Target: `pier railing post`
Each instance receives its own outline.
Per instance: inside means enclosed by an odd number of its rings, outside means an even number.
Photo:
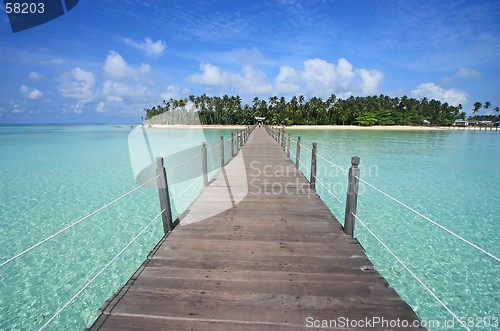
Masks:
[[[287,136],[287,157],[290,158],[290,146],[291,136],[290,132]]]
[[[162,219],[164,235],[173,230],[173,223],[171,209],[168,187],[168,183],[166,173],[164,166],[164,161],[162,157],[156,157],[156,168],[157,182],[160,204],[161,209],[162,213]]]
[[[347,194],[346,203],[345,216],[344,227],[343,229],[346,234],[353,237],[354,233],[355,217],[352,215],[356,215],[357,203],[359,180],[358,180],[360,173],[359,167],[358,166],[361,159],[357,156],[353,156],[351,159],[351,166],[349,170]]]
[[[284,152],[285,150],[285,132],[283,128],[280,129],[281,133],[280,135],[281,143],[281,145]]]
[[[310,188],[314,190],[315,190],[316,175],[317,169],[317,162],[316,158],[317,148],[317,143],[313,143],[311,158],[311,167],[310,184]]]
[[[221,168],[223,168],[225,164],[224,155],[224,136],[220,136],[220,154],[221,164]]]
[[[300,144],[301,138],[299,135],[297,139],[296,154],[296,160],[295,165],[296,169],[299,169],[300,165]]]
[[[202,142],[201,146],[201,150],[202,168],[202,173],[204,186],[207,186],[208,184],[208,169],[207,164],[208,166],[207,157],[207,149],[206,142]]]
[[[234,133],[231,133],[231,156],[234,157],[235,155],[234,150],[235,144]]]

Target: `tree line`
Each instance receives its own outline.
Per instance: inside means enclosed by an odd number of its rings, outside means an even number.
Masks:
[[[434,125],[452,125],[456,119],[466,119],[466,113],[462,111],[462,105],[453,106],[439,100],[423,98],[419,100],[405,96],[401,97],[391,97],[384,95],[361,97],[338,98],[333,94],[325,100],[319,97],[313,97],[307,100],[303,95],[293,97],[288,101],[283,97],[272,96],[268,99],[254,98],[251,104],[242,104],[241,96],[208,96],[204,94],[200,96],[191,95],[187,98],[163,100],[162,104],[144,110],[146,123],[153,124],[163,124],[167,117],[158,115],[166,115],[174,111],[181,114],[197,112],[201,124],[240,125],[250,124],[255,121],[254,117],[266,117],[266,123],[273,125],[360,125],[364,126],[379,125],[420,125],[427,123]],[[486,110],[491,106],[490,102],[481,103],[476,101],[473,111],[474,115],[483,106]],[[500,111],[496,106],[495,111]]]

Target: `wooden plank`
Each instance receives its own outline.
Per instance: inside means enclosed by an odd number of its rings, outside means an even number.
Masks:
[[[103,307],[102,313],[89,330],[316,330],[307,326],[307,319],[340,321],[347,318],[364,321],[374,319],[416,321],[418,317],[377,272],[356,240],[344,234],[339,223],[286,156],[281,147],[261,128],[257,128],[239,154],[240,159],[227,165],[224,171],[218,174],[188,211],[178,227],[156,247],[147,260],[122,289]],[[246,196],[238,204],[233,201],[235,190],[247,189]],[[373,329],[394,329],[375,324]],[[246,179],[237,175],[246,172]],[[332,329],[353,329],[345,326]],[[280,187],[289,189],[277,192]],[[189,224],[189,219],[198,221]]]

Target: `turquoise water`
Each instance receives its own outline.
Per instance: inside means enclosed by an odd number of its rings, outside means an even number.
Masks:
[[[128,139],[131,129],[129,125],[118,127],[111,125],[17,125],[0,127],[0,263],[135,188],[136,184],[130,161]],[[11,263],[0,268],[0,330],[37,330],[49,319],[113,257],[160,212],[156,188],[141,188],[131,194]],[[158,219],[70,305],[48,326],[46,330],[81,330],[95,319],[97,310],[118,288],[124,284],[163,235],[161,219]],[[190,180],[174,184],[171,191],[175,216],[184,211],[199,193],[204,183],[194,175]],[[209,175],[215,175],[218,157],[218,142],[220,135],[231,136],[229,130],[205,130],[204,136],[208,142],[209,163],[213,165]],[[198,143],[200,135],[190,130],[148,130],[152,136],[161,136],[172,144],[177,144],[196,138]],[[198,162],[191,168],[198,168],[198,176],[202,169]]]
[[[498,195],[500,180],[500,133],[484,131],[420,131],[416,132],[384,131],[343,131],[289,130],[293,139],[300,135],[304,146],[311,148],[312,142],[318,142],[318,154],[346,170],[350,165],[350,159],[354,154],[360,157],[361,178],[404,203],[496,256],[500,257],[500,201]],[[488,321],[498,321],[500,317],[500,263],[485,255],[392,201],[367,185],[361,183],[357,215],[458,317],[466,320],[472,329],[495,330]],[[453,317],[385,250],[363,226],[357,222],[354,234],[366,250],[375,267],[413,308],[421,319],[441,321],[441,327],[428,327],[432,330],[442,330],[446,321],[451,325]],[[347,175],[319,157],[318,162],[318,179],[344,203],[346,194]],[[321,185],[317,185],[317,191],[343,225],[345,205],[339,202]],[[303,149],[301,153],[302,171],[309,176],[310,152]],[[456,320],[452,329],[461,329]]]
[[[424,214],[499,257],[500,210],[497,190],[500,180],[500,136],[499,132],[456,131],[397,132],[365,131],[290,131],[294,139],[300,134],[305,147],[317,141],[319,155],[347,169],[352,155],[361,156],[361,177]],[[106,125],[32,125],[28,126],[0,126],[0,246],[0,263],[136,187],[130,160],[128,140],[131,128]],[[144,227],[159,213],[157,190],[153,188],[142,188],[38,248],[0,269],[0,330],[37,330],[50,318]],[[358,215],[436,294],[460,318],[498,318],[500,309],[500,269],[499,264],[362,184],[360,188]],[[162,236],[162,225],[159,219],[49,325],[48,330],[77,330],[89,325],[95,319],[97,308],[127,280]],[[384,249],[360,224],[356,224],[355,234],[378,270],[424,320],[451,321],[451,316]],[[194,176],[189,180],[174,184],[172,190],[175,215],[181,214],[202,188],[200,177]],[[345,200],[346,175],[320,158],[318,162],[318,177],[341,201]],[[151,140],[156,137],[184,148],[186,142],[200,139],[199,133],[188,130],[148,130]],[[230,130],[205,130],[212,176],[217,172],[219,135],[230,136]],[[339,219],[343,218],[344,206],[331,196],[321,185],[317,185],[318,192]],[[308,175],[310,152],[302,149],[302,170]],[[194,157],[183,169],[195,173],[200,170],[198,159]],[[229,158],[230,146],[226,141],[225,156]]]

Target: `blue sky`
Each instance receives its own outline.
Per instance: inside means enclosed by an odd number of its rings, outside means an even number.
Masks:
[[[490,101],[493,108],[500,105],[500,0],[471,1],[387,0],[382,1],[364,0],[284,0],[250,1],[237,0],[209,1],[82,0],[73,10],[50,22],[22,32],[12,33],[5,11],[0,16],[0,123],[19,122],[123,122],[138,123],[145,107],[160,104],[162,100],[204,94],[211,95],[238,94],[248,103],[255,96],[262,98],[297,95],[327,97],[333,93],[340,97],[386,94],[386,95],[434,98],[452,104],[463,104],[465,112],[471,113],[472,103]],[[495,113],[491,108],[480,113]]]

